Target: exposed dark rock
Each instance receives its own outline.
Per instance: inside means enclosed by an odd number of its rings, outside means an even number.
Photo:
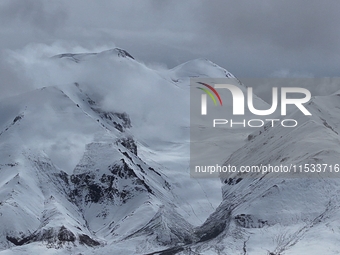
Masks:
[[[197,242],[202,242],[210,240],[216,237],[222,233],[227,227],[228,229],[231,219],[231,212],[229,208],[225,208],[221,211],[216,211],[212,214],[209,217],[204,224],[196,229],[195,232],[196,237],[199,241]]]
[[[102,188],[102,187],[97,184],[91,184],[87,186],[88,192],[88,193],[85,197],[85,201],[87,202],[91,202],[98,203],[99,201],[104,195]]]
[[[79,243],[85,245],[93,247],[94,246],[99,246],[100,244],[99,242],[91,238],[87,235],[83,234],[84,235],[79,235]]]
[[[31,242],[32,237],[30,236],[21,238],[17,238],[9,236],[6,236],[6,239],[10,242],[17,246],[20,246],[25,244],[29,242],[30,240]]]
[[[69,230],[67,229],[63,226],[62,226],[59,231],[58,235],[58,239],[63,242],[74,242],[76,239],[75,235]]]
[[[15,118],[13,121],[13,123],[15,123],[20,120],[21,120],[23,116],[20,116],[20,115],[16,117]]]
[[[143,180],[138,177],[133,169],[122,158],[119,162],[108,167],[109,173],[106,173],[99,176],[94,172],[90,172],[71,175],[70,180],[73,185],[70,190],[70,194],[71,200],[78,204],[85,202],[86,204],[91,203],[125,203],[134,196],[136,189],[140,192],[148,192],[153,194],[152,189]],[[121,186],[119,184],[122,179],[130,181],[130,185]]]
[[[128,138],[123,138],[119,140],[120,144],[122,145],[132,153],[137,156],[137,146],[133,138],[131,137],[126,137]]]
[[[129,114],[123,113],[114,113],[114,115],[118,117],[122,122],[121,124],[124,129],[132,127],[131,126],[131,121],[128,115]]]
[[[122,154],[128,158],[128,160],[129,158],[131,162],[132,160],[132,159],[127,152],[123,152]]]
[[[142,165],[137,164],[137,166],[141,171],[141,172],[145,174],[146,173],[142,167],[140,166]]]
[[[223,232],[226,227],[226,223],[225,222],[221,222],[214,225],[212,229],[211,227],[208,231],[202,232],[197,232],[199,239],[200,237],[199,242],[202,242],[210,240],[216,237],[221,233]]]
[[[225,179],[224,182],[225,184],[232,185],[238,184],[241,180],[242,181],[243,178],[227,178],[229,179]]]
[[[58,247],[64,243],[67,242],[75,242],[76,240],[76,236],[69,230],[65,227],[63,226],[58,230],[60,231],[56,231],[54,228],[44,229],[40,232],[31,234],[31,235],[24,237],[19,238],[10,236],[6,236],[6,239],[15,245],[19,246],[33,242],[40,241],[44,241],[53,246]]]
[[[117,48],[114,49],[118,52],[118,56],[124,57],[128,57],[132,59],[133,59],[135,58],[131,55],[125,50]]]
[[[60,174],[59,172],[58,177],[64,181],[65,183],[65,184],[69,185],[69,181],[68,174],[66,172],[62,171],[60,171]]]
[[[107,112],[93,106],[91,108],[91,109],[99,114],[100,117],[107,123],[115,128],[121,132],[122,132],[126,131],[124,130],[131,127],[131,121],[128,115],[129,114],[123,113]],[[91,103],[90,103],[89,101],[90,105],[92,105]],[[94,105],[95,103],[92,104]]]
[[[157,172],[154,168],[150,167],[148,169],[152,171],[158,175],[161,176],[161,174]]]
[[[268,222],[264,220],[260,219],[257,218],[252,215],[246,214],[240,214],[236,216],[235,215],[235,220],[238,225],[244,228],[261,228],[269,224],[268,223]]]

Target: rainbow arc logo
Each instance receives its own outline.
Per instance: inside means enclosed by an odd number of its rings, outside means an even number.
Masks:
[[[207,88],[197,87],[197,88],[205,92],[206,94],[202,94],[201,97],[201,113],[202,115],[206,115],[207,113],[207,95],[211,98],[214,103],[215,106],[217,106],[217,101],[215,97],[216,96],[221,106],[223,105],[221,98],[219,94],[216,90],[216,89],[211,86],[211,85],[201,82],[197,82],[197,83],[206,87]]]
[[[217,101],[215,97],[216,96],[218,100],[220,105],[222,106],[223,104],[221,98],[219,94],[212,86],[202,82],[197,82],[197,83],[202,85],[206,87],[207,88],[197,87],[197,88],[203,91],[211,98],[214,103],[214,105],[217,105]]]

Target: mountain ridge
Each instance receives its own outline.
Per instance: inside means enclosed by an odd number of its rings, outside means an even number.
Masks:
[[[201,59],[190,61],[169,70],[154,70],[137,61],[128,53],[118,48],[99,53],[61,54],[49,59],[53,70],[49,70],[73,78],[58,86],[47,80],[46,87],[0,101],[0,216],[0,254],[96,254],[269,254],[273,255],[296,254],[303,252],[336,254],[339,250],[336,245],[339,201],[339,180],[324,177],[311,179],[286,178],[282,176],[242,176],[237,174],[219,179],[197,179],[189,177],[189,81],[190,77],[235,78],[230,72],[207,60]],[[202,136],[203,141],[213,144],[223,136],[223,145],[213,147],[217,162],[234,165],[270,163],[275,164],[328,162],[333,164],[337,162],[340,126],[337,117],[340,113],[339,96],[335,94],[327,97],[314,97],[307,107],[313,115],[307,118],[296,112],[289,116],[298,120],[300,128],[286,131],[283,127],[220,131],[220,137]],[[265,102],[256,97],[260,104],[267,106]],[[318,237],[321,231],[325,237]]]

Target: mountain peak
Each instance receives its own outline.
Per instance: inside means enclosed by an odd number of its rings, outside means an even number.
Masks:
[[[85,60],[92,57],[99,56],[108,56],[115,55],[119,57],[134,59],[134,57],[125,50],[121,49],[116,47],[116,48],[111,49],[93,53],[64,53],[53,56],[52,58],[66,58],[71,60],[77,63],[81,61]]]
[[[129,54],[126,50],[118,48],[114,48],[112,49],[106,50],[99,53],[97,53],[101,55],[112,54],[116,54],[120,57],[135,59],[131,54]]]
[[[207,59],[202,58],[198,58],[186,62],[177,66],[170,70],[171,71],[178,77],[207,77],[226,78],[224,77],[231,78],[235,78],[235,76],[230,73],[230,72],[209,60]]]

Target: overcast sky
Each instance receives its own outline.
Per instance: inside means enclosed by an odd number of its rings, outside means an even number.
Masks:
[[[125,49],[138,60],[148,63],[161,63],[170,68],[191,59],[203,57],[212,60],[238,77],[266,77],[274,75],[319,77],[330,76],[339,76],[340,56],[340,0],[247,0],[243,1],[219,0],[206,1],[202,0],[94,0],[0,0],[0,45],[2,59],[9,50],[19,51],[31,44],[45,44],[53,47],[55,53],[62,51],[87,51],[110,48],[116,46]],[[7,74],[6,66],[2,63],[0,75]]]

